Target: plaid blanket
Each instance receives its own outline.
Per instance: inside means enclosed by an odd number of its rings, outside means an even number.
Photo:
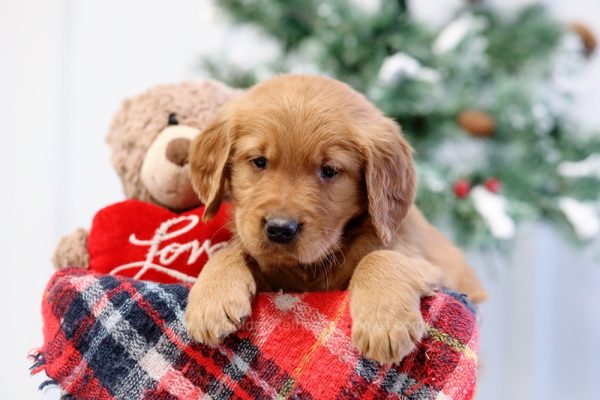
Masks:
[[[70,396],[79,399],[288,399],[369,399],[389,398],[412,399],[469,399],[473,396],[476,380],[478,332],[474,311],[464,296],[444,291],[422,301],[422,311],[428,326],[428,334],[417,349],[396,366],[381,366],[359,356],[350,341],[349,301],[347,292],[295,294],[269,293],[257,295],[252,318],[240,332],[227,338],[221,347],[211,348],[191,342],[184,324],[184,313],[189,287],[177,284],[161,284],[107,275],[100,275],[84,270],[67,270],[56,273],[51,279],[43,298],[44,345],[34,357],[33,373],[43,371]]]

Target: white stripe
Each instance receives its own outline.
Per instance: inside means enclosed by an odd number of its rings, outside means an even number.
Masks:
[[[306,329],[311,332],[317,340],[324,329],[328,328],[331,321],[317,310],[303,301],[299,301],[293,306],[292,311],[297,321]],[[336,326],[328,336],[327,340],[323,344],[331,353],[339,358],[341,362],[353,365],[358,359],[358,354],[351,342],[350,337]]]
[[[145,353],[145,354],[139,361],[140,366],[154,379],[155,379],[158,383],[168,370],[170,368],[170,364],[154,347]]]

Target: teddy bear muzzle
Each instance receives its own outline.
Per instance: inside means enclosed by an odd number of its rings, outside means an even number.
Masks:
[[[184,125],[169,125],[161,131],[146,153],[141,169],[141,179],[144,186],[154,201],[172,210],[184,210],[197,206],[200,202],[191,185],[188,161],[188,152],[192,139],[200,133],[198,129]]]
[[[179,138],[171,139],[166,148],[166,157],[169,161],[178,166],[182,167],[187,164],[189,160],[188,155],[191,142],[188,138]]]

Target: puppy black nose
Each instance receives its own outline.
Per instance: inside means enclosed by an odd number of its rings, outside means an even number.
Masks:
[[[276,243],[285,244],[290,243],[297,235],[300,229],[300,225],[297,221],[281,218],[270,218],[265,221],[265,232],[269,240]]]

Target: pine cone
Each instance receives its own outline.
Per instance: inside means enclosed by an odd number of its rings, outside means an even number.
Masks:
[[[573,22],[569,24],[569,29],[578,35],[580,39],[583,46],[583,50],[585,55],[589,57],[594,53],[597,46],[597,39],[593,31],[586,25],[582,23],[578,22]]]
[[[460,113],[456,119],[460,127],[473,136],[480,137],[490,137],[494,132],[496,123],[494,118],[489,114],[481,111],[473,110],[467,110]]]

